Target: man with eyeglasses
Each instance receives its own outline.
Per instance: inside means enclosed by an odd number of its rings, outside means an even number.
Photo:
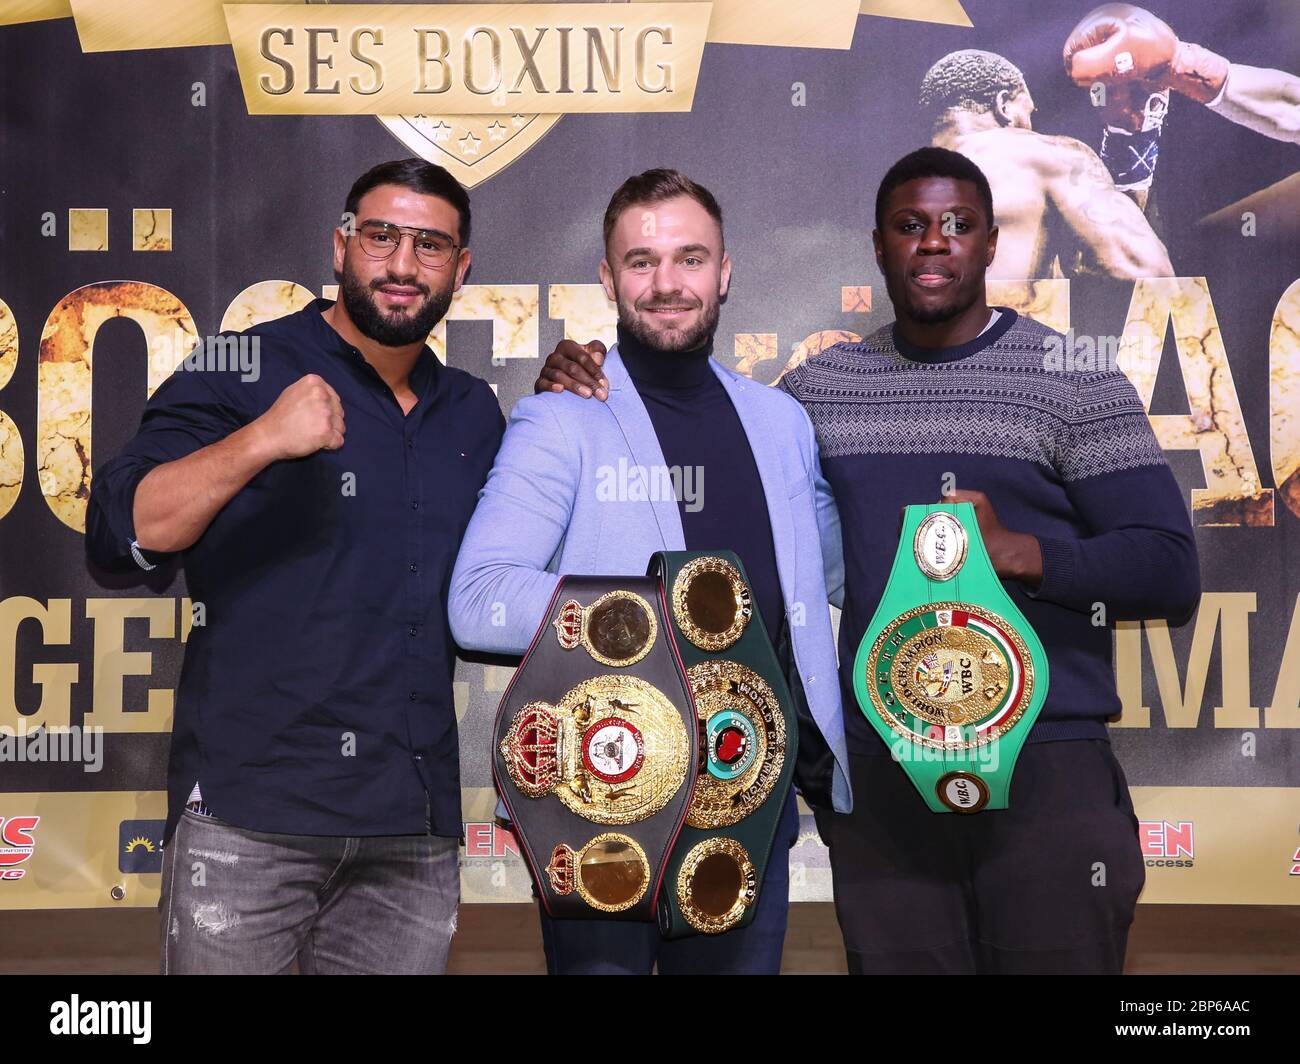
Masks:
[[[95,474],[88,513],[87,544],[91,560],[107,570],[148,570],[179,554],[192,599],[205,607],[188,638],[172,737],[162,900],[164,973],[276,973],[298,964],[305,973],[441,973],[445,968],[459,900],[458,841],[461,831],[457,729],[452,693],[454,647],[446,619],[447,589],[459,544],[502,437],[505,420],[486,382],[438,362],[425,343],[470,268],[468,195],[444,169],[414,158],[378,165],[355,182],[333,241],[333,264],[341,294],[243,333],[259,360],[256,373],[181,366],[148,401],[137,436]]]

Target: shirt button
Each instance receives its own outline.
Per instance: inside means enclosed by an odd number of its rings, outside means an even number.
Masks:
[[[411,510],[418,510],[419,506],[419,501],[411,501]]]
[[[414,444],[413,440],[409,439],[405,442],[408,448],[413,448]]]
[[[413,702],[417,701],[418,697],[417,691],[410,692],[408,697],[409,701]]]
[[[409,636],[414,637],[417,635],[418,630],[416,626],[410,626],[408,630]]]
[[[418,572],[418,564],[413,562],[409,564],[409,568],[410,572],[414,573]]]

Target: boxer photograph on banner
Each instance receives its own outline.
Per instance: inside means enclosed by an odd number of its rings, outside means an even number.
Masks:
[[[1117,188],[1093,150],[1073,138],[1045,135],[1033,130],[1034,101],[1021,71],[1001,55],[966,49],[941,58],[927,72],[920,91],[920,104],[933,121],[931,144],[965,154],[984,170],[999,208],[999,256],[988,272],[994,278],[1022,279],[1091,271],[1117,278],[1170,276],[1173,272],[1165,248],[1137,206]]]
[[[1110,92],[1103,146],[1110,144],[1108,166],[1141,169],[1140,187],[1149,188],[1154,176],[1164,116],[1170,105],[1170,89],[1237,124],[1277,141],[1300,143],[1300,75],[1233,62],[1209,48],[1180,40],[1171,26],[1141,6],[1109,2],[1092,11],[1070,32],[1063,54],[1066,70],[1074,83],[1100,97]],[[1198,224],[1209,229],[1239,228],[1244,211],[1267,218],[1264,228],[1275,239],[1300,235],[1300,175],[1294,175],[1204,216]],[[1111,125],[1112,116],[1121,124]]]

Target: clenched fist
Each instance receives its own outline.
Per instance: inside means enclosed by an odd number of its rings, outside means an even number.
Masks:
[[[1225,58],[1200,46],[1181,41],[1169,25],[1144,8],[1125,3],[1106,3],[1088,13],[1070,33],[1063,50],[1063,57],[1067,73],[1078,85],[1085,86],[1095,81],[1119,84],[1138,82],[1155,89],[1171,88],[1203,103],[1210,102],[1219,94],[1227,77],[1229,63]]]
[[[307,456],[321,449],[336,450],[344,444],[345,424],[342,404],[336,391],[318,375],[309,373],[284,389],[269,409],[255,422],[259,427],[271,461]]]

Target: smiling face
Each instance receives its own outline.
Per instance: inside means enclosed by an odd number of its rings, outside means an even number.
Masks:
[[[455,249],[446,265],[434,269],[419,261],[409,232],[402,237],[400,244],[388,258],[374,258],[363,249],[360,232],[368,223],[383,222],[433,231],[458,244],[460,240],[458,211],[451,203],[438,196],[423,194],[399,185],[378,185],[365,194],[357,205],[354,235],[348,236],[339,228],[334,233],[334,269],[340,277],[340,300],[359,332],[385,347],[401,347],[423,341],[449,309],[453,293],[459,289],[471,262],[469,249]]]
[[[887,290],[899,319],[927,325],[950,321],[984,300],[986,271],[994,258],[998,228],[991,228],[974,183],[947,177],[922,177],[904,183],[890,193],[882,214],[882,228],[873,232],[876,259],[885,278]]]
[[[730,259],[723,250],[721,227],[697,200],[688,196],[677,196],[658,203],[634,204],[623,211],[611,232],[600,268],[601,281],[607,296],[618,304],[619,323],[641,342],[663,351],[692,351],[706,344],[716,328],[721,300],[727,293],[731,269]]]

